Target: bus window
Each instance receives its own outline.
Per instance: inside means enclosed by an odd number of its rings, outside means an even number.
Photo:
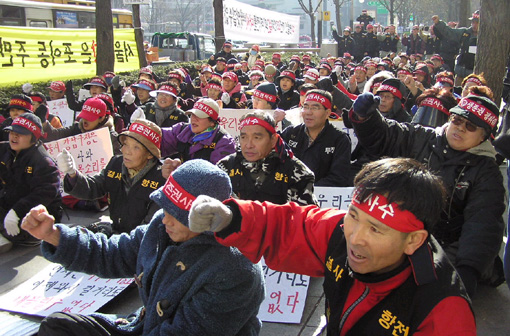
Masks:
[[[0,8],[0,25],[11,26],[25,26],[25,21],[23,8],[10,6],[6,6],[2,5]]]
[[[31,27],[42,28],[48,28],[48,23],[47,21],[35,20],[31,20],[29,23],[30,28]]]
[[[95,13],[85,12],[79,12],[78,15],[79,28],[95,28]]]

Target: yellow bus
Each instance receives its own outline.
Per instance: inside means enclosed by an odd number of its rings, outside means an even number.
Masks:
[[[95,28],[95,2],[86,0],[15,0],[0,0],[0,25],[5,26],[35,27],[40,28]],[[133,26],[131,11],[122,9],[112,9],[114,28],[132,28]]]

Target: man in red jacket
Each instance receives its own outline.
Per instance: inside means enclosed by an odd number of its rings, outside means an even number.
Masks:
[[[298,273],[325,278],[324,283],[328,335],[476,335],[475,319],[463,284],[454,268],[437,242],[429,233],[439,218],[445,193],[439,178],[432,174],[418,162],[411,159],[393,158],[368,163],[355,178],[355,190],[348,213],[334,209],[321,209],[315,206],[301,207],[292,202],[282,205],[230,199],[223,202],[201,196],[193,203],[190,214],[191,222],[190,229],[195,232],[214,231],[219,242],[227,246],[235,246],[254,263],[263,256],[270,268],[280,271]]]

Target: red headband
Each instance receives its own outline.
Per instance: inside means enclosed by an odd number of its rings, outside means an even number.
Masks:
[[[281,77],[289,77],[294,81],[296,80],[296,76],[295,76],[294,72],[285,70],[281,73]]]
[[[159,149],[160,148],[161,140],[161,136],[156,132],[150,128],[143,124],[134,122],[130,125],[129,130],[131,132],[141,135],[151,142],[152,143]]]
[[[174,78],[180,80],[178,81],[182,81],[182,76],[180,74],[176,73],[169,73],[168,76],[170,78]]]
[[[472,113],[492,128],[496,127],[498,120],[498,116],[489,109],[482,105],[470,99],[462,98],[457,106]]]
[[[12,123],[11,126],[13,126],[17,125],[22,127],[28,130],[38,139],[41,137],[41,130],[36,124],[29,120],[25,118],[21,117],[17,117]]]
[[[238,80],[238,78],[236,74],[232,72],[227,72],[222,75],[223,80],[224,79],[227,78],[235,82],[239,81]]]
[[[378,89],[381,85],[382,82],[378,82],[374,83],[371,87],[371,91],[374,89]]]
[[[209,83],[206,85],[206,89],[216,89],[221,91],[222,90],[222,86],[214,83]]]
[[[330,100],[323,96],[323,95],[316,93],[310,93],[306,95],[305,102],[309,101],[313,101],[317,102],[321,104],[327,109],[331,109],[332,106]]]
[[[477,78],[475,77],[471,77],[466,80],[465,85],[470,82],[474,83],[478,86],[482,86],[483,85],[481,81]]]
[[[442,102],[438,99],[434,97],[427,97],[429,98],[425,98],[420,104],[420,106],[424,106],[431,107],[440,111],[446,114],[446,115],[450,115],[449,111],[445,108]]]
[[[397,75],[405,74],[406,75],[412,75],[412,74],[409,70],[403,69],[399,70],[398,69]]]
[[[261,91],[256,89],[253,93],[253,96],[261,99],[267,101],[274,103],[277,99],[277,97],[278,96],[267,93]]]
[[[178,95],[177,90],[176,88],[171,85],[168,85],[164,84],[166,85],[161,85],[158,89],[158,91],[163,91],[168,92],[168,93],[176,96]]]
[[[272,134],[275,134],[276,132],[275,128],[273,127],[267,122],[259,118],[255,117],[249,117],[244,119],[241,123],[239,128],[241,129],[247,126],[257,125],[261,126],[267,130]]]
[[[424,76],[427,76],[427,73],[424,71],[420,69],[418,69],[414,71],[414,74],[420,74]]]
[[[367,70],[365,67],[361,66],[356,66],[358,67],[355,67],[354,71],[355,71],[359,70],[365,72],[366,74]]]
[[[31,110],[33,109],[32,104],[22,99],[18,99],[16,98],[10,100],[9,106],[13,105],[20,106],[26,109]]]
[[[441,76],[436,79],[437,82],[441,83],[445,83],[450,84],[453,88],[454,82],[451,78],[445,76]]]
[[[189,211],[193,202],[197,198],[189,193],[176,182],[174,178],[171,175],[166,182],[163,188],[163,192],[169,200],[173,203],[178,207],[183,210]]]
[[[378,89],[377,92],[388,91],[392,93],[393,95],[402,100],[402,93],[396,88],[390,85],[386,84],[382,84]]]
[[[194,104],[193,109],[196,109],[201,111],[205,113],[214,120],[217,120],[219,116],[218,112],[209,106],[199,101]]]
[[[370,194],[368,198],[361,203],[356,192],[355,192],[353,196],[351,204],[360,210],[373,217],[384,224],[398,231],[406,233],[424,229],[424,225],[422,221],[418,220],[414,214],[407,210],[401,210],[396,202],[388,203],[388,200],[382,195],[375,193]]]
[[[41,103],[43,102],[43,99],[41,97],[37,96],[31,96],[29,97],[33,100],[31,101],[35,101]]]

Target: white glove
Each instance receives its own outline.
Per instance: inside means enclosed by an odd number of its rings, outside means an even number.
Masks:
[[[140,119],[146,119],[145,116],[144,110],[142,108],[138,107],[132,114],[130,118],[130,122],[133,123],[135,120]]]
[[[22,90],[24,93],[28,95],[33,89],[33,85],[30,83],[26,83],[22,85]]]
[[[342,67],[339,65],[338,64],[335,68],[335,72],[338,78],[339,76],[340,78],[342,71]]]
[[[230,103],[230,99],[231,99],[229,94],[226,92],[224,92],[221,97],[221,99],[225,105],[228,105]]]
[[[73,157],[65,148],[62,152],[57,155],[57,165],[59,170],[63,173],[72,175],[76,173],[76,165]]]
[[[189,227],[191,231],[199,233],[206,231],[210,231],[217,232],[222,230],[228,226],[231,223],[233,215],[231,210],[219,200],[205,195],[199,195],[192,204],[189,215]]]
[[[19,222],[19,218],[15,211],[12,208],[7,214],[4,219],[4,226],[7,233],[11,236],[15,236],[19,234],[20,233]]]
[[[121,99],[121,102],[125,102],[128,105],[130,105],[134,103],[135,99],[135,97],[131,89],[127,89],[124,93]]]

